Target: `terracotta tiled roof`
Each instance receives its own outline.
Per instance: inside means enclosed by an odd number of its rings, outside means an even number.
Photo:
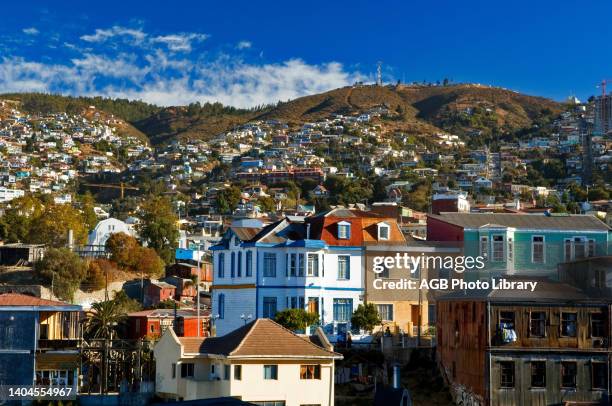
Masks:
[[[36,297],[29,295],[17,293],[5,293],[0,295],[0,306],[70,306],[71,304],[63,302],[48,300]]]
[[[183,346],[183,353],[200,353],[213,354],[237,357],[263,357],[267,356],[274,357],[284,356],[289,357],[318,357],[334,358],[341,357],[341,355],[318,346],[309,339],[297,335],[270,319],[258,319],[222,337],[205,338],[182,337],[178,338]]]

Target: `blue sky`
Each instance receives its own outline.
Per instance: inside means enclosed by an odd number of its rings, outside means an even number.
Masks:
[[[350,84],[357,80],[372,81],[378,60],[382,61],[385,82],[437,81],[447,77],[456,81],[491,84],[560,100],[572,93],[583,99],[600,91],[596,86],[602,79],[612,79],[612,31],[609,26],[612,2],[600,1],[406,1],[310,1],[306,2],[220,1],[153,1],[143,2],[110,0],[102,2],[66,1],[57,4],[47,1],[18,1],[3,3],[0,30],[0,92],[38,91],[134,98],[164,105],[184,104],[193,101],[217,101],[243,107],[289,99]]]

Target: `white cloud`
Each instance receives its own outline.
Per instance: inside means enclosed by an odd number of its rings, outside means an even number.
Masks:
[[[157,43],[161,43],[166,45],[170,51],[177,52],[190,52],[192,42],[196,41],[201,42],[208,38],[209,36],[205,34],[193,33],[183,33],[181,34],[173,34],[161,36],[158,36],[152,39],[152,42]]]
[[[117,37],[128,37],[137,42],[143,41],[146,37],[146,33],[139,29],[136,29],[119,26],[114,26],[109,29],[96,29],[94,34],[81,36],[80,39],[87,42],[103,42],[112,38]]]
[[[49,92],[77,95],[99,95],[142,100],[164,106],[186,104],[197,101],[204,102],[218,102],[239,107],[246,107],[283,101],[348,85],[365,78],[359,73],[348,71],[338,62],[310,64],[300,59],[291,59],[275,63],[248,62],[236,56],[226,55],[214,56],[208,52],[190,53],[195,43],[203,41],[208,37],[204,34],[190,33],[179,33],[153,37],[142,31],[116,26],[106,30],[97,29],[95,33],[80,38],[91,43],[106,41],[116,36],[125,37],[120,46],[98,45],[84,49],[65,42],[64,47],[70,47],[75,56],[61,63],[36,62],[19,56],[6,56],[0,59],[0,93],[28,91]]]
[[[24,33],[28,35],[35,35],[39,34],[39,30],[34,27],[28,27],[30,28],[25,28],[21,31]]]
[[[237,45],[236,47],[239,49],[247,49],[252,47],[252,43],[249,41],[240,41]]]

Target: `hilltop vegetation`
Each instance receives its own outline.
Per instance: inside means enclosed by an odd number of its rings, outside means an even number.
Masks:
[[[347,115],[363,112],[377,106],[385,106],[395,113],[395,119],[387,123],[388,129],[416,135],[426,135],[438,132],[449,132],[466,137],[477,137],[475,144],[479,145],[496,135],[509,135],[548,122],[562,111],[562,105],[549,99],[525,95],[510,90],[471,84],[441,85],[398,85],[383,86],[364,85],[343,87],[319,94],[307,96],[270,106],[259,106],[249,109],[240,109],[216,103],[193,103],[187,106],[178,106],[163,108],[140,101],[94,97],[71,97],[33,93],[4,95],[0,97],[21,101],[23,110],[34,112],[82,111],[92,105],[97,109],[125,120],[147,136],[152,144],[164,144],[175,138],[184,139],[207,139],[250,121],[274,119],[296,124],[323,119],[333,114]]]

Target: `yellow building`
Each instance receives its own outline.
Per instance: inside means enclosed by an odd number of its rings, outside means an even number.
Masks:
[[[171,328],[166,331],[154,349],[156,364],[156,391],[159,396],[167,399],[188,400],[233,397],[253,403],[275,402],[274,405],[297,406],[305,404],[334,405],[334,361],[343,357],[335,352],[321,329],[312,337],[299,336],[269,319],[258,319],[224,336],[211,338],[177,337]]]

